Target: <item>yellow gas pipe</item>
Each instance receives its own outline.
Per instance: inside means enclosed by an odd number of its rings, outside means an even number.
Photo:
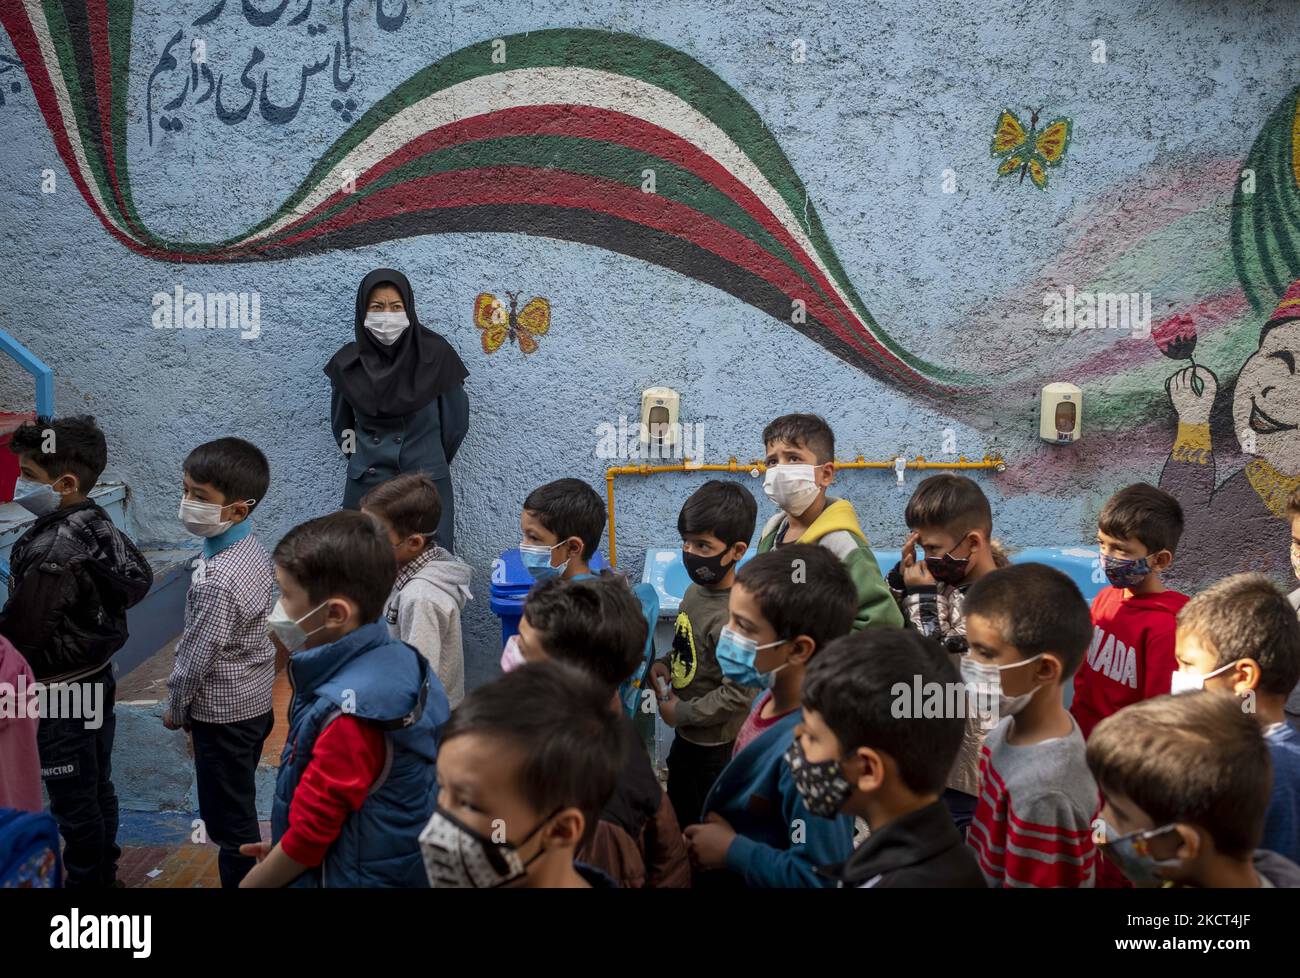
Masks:
[[[726,464],[693,464],[690,459],[683,459],[682,463],[671,465],[652,465],[648,464],[613,466],[606,471],[609,551],[609,565],[616,565],[614,478],[620,475],[648,475],[671,472],[725,472],[763,474],[766,469],[765,463],[756,461],[743,465],[737,463],[735,457],[731,457]],[[956,462],[928,462],[922,455],[905,462],[905,468],[923,470],[990,470],[1001,472],[1006,470],[1005,461],[999,456],[986,455],[981,461],[971,462],[961,455]],[[860,454],[855,460],[834,462],[836,471],[844,469],[895,469],[897,460],[867,461]]]

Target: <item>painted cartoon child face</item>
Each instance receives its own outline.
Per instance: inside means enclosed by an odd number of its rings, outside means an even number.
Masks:
[[[1243,365],[1236,384],[1233,408],[1234,428],[1245,450],[1250,450],[1249,439],[1254,438],[1254,454],[1284,474],[1300,473],[1300,376],[1296,373],[1300,364],[1300,320],[1293,320],[1274,327],[1263,335],[1259,348]]]

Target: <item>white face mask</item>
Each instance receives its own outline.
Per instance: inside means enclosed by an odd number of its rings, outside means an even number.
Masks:
[[[1037,686],[1028,692],[1014,696],[1009,696],[1001,692],[1001,671],[1019,667],[1041,658],[1046,653],[1041,653],[1030,658],[1014,663],[999,666],[976,661],[968,655],[963,657],[960,664],[960,671],[965,682],[987,690],[998,689],[999,716],[1013,716],[1022,711],[1041,686]]]
[[[1185,692],[1203,690],[1205,681],[1218,675],[1232,668],[1236,665],[1235,661],[1208,674],[1202,674],[1192,671],[1177,670],[1172,673],[1171,680],[1171,694],[1177,694]]]
[[[177,516],[189,533],[206,538],[210,538],[221,534],[231,527],[234,521],[221,519],[221,512],[225,507],[217,504],[182,498]],[[251,499],[243,501],[250,506],[256,502]]]
[[[391,345],[396,342],[409,326],[409,320],[405,312],[368,312],[364,320],[364,325],[378,341],[386,345]]]
[[[503,673],[509,673],[527,662],[518,648],[518,635],[512,635],[505,645],[500,660],[500,665]]]
[[[324,602],[297,619],[292,619],[283,607],[283,598],[277,601],[267,620],[267,630],[274,634],[288,652],[293,653],[302,648],[309,637],[328,626],[322,625],[308,632],[302,628],[301,622],[317,612],[329,602]]]
[[[54,490],[51,485],[20,478],[15,485],[14,500],[36,516],[43,516],[59,508],[61,501],[61,494]]]
[[[789,515],[798,516],[809,509],[821,491],[816,481],[814,466],[806,464],[784,464],[767,467],[763,488],[767,496],[781,509]]]

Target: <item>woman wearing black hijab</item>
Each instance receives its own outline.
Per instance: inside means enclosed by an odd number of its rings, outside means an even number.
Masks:
[[[442,515],[435,534],[438,545],[453,551],[454,511],[450,464],[468,429],[469,407],[462,380],[469,374],[455,350],[442,336],[420,325],[416,314],[411,287],[403,273],[392,269],[376,269],[363,278],[356,296],[355,340],[342,346],[323,369],[332,383],[331,420],[334,437],[349,458],[342,507],[356,510],[363,495],[371,488],[401,473],[421,472],[433,479],[442,498]]]

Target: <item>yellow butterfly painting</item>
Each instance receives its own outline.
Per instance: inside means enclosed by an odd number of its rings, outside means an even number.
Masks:
[[[1035,186],[1042,190],[1048,186],[1048,168],[1059,167],[1068,148],[1072,134],[1072,120],[1062,117],[1052,120],[1040,131],[1038,127],[1039,111],[1032,111],[1028,133],[1014,112],[1004,108],[999,117],[991,145],[991,156],[1004,157],[998,168],[998,176],[1009,175],[1019,170],[1021,184],[1027,173]]]
[[[523,354],[531,354],[539,348],[536,337],[545,336],[550,327],[551,313],[549,301],[541,297],[535,297],[527,301],[522,310],[517,310],[518,293],[505,292],[510,302],[508,311],[501,299],[490,293],[480,293],[475,300],[473,316],[475,325],[481,332],[481,341],[485,353],[490,354],[499,349],[508,337],[512,345],[517,342]]]

